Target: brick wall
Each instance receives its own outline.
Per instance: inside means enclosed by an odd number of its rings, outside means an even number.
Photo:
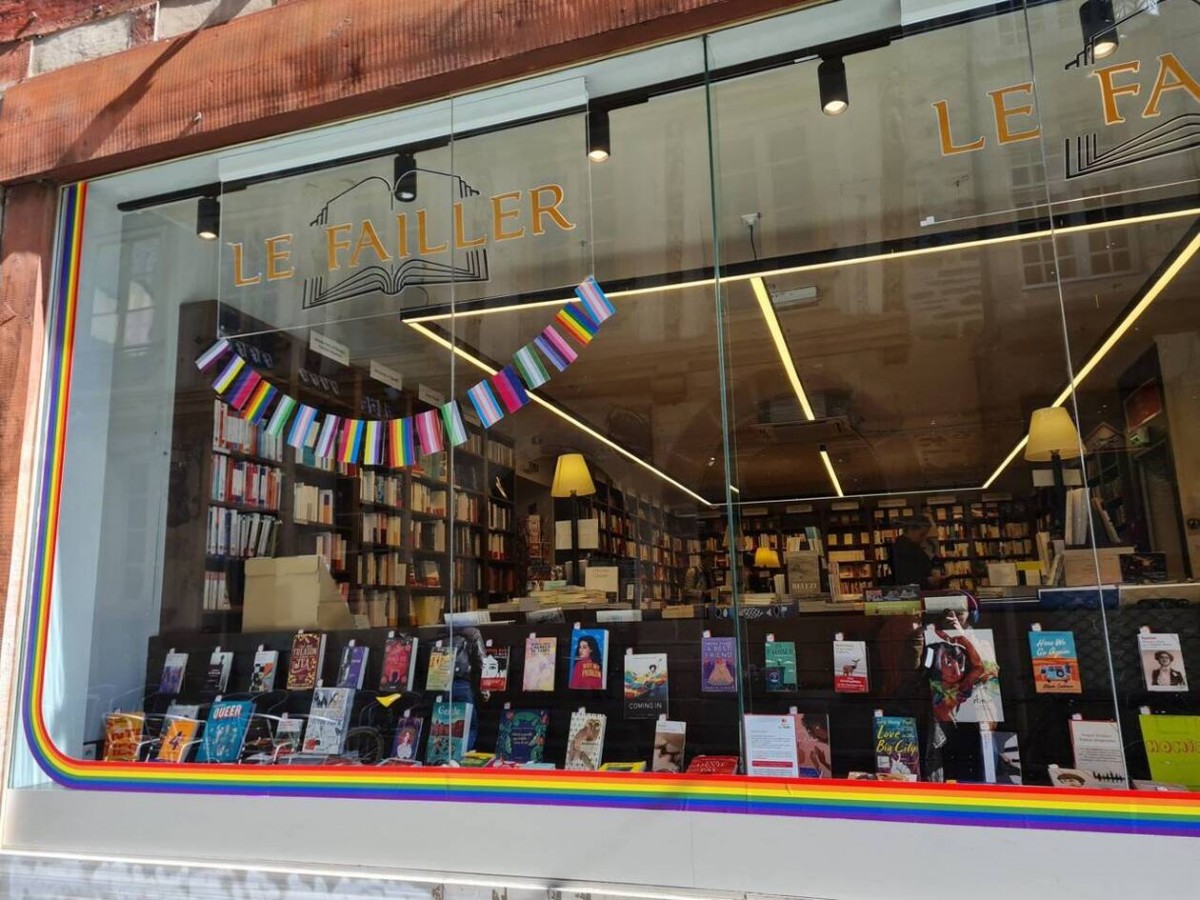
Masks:
[[[117,53],[142,44],[171,38],[241,16],[265,10],[289,0],[115,0],[0,0],[0,94],[20,81],[81,62]]]

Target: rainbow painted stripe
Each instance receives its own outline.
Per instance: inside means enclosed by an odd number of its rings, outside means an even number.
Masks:
[[[46,373],[45,444],[36,486],[41,514],[36,520],[28,587],[29,626],[24,657],[21,701],[25,734],[31,753],[54,780],[67,787],[91,790],[413,800],[580,806],[782,816],[1200,837],[1200,801],[1195,794],[958,785],[885,783],[708,776],[462,769],[458,768],[288,767],[84,761],[68,757],[53,744],[44,716],[44,685],[67,433],[86,184],[63,190],[60,228],[61,255],[48,343],[51,350]]]

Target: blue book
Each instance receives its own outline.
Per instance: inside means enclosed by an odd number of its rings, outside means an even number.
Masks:
[[[537,763],[542,762],[549,719],[549,710],[519,710],[509,709],[504,711],[500,723],[495,757],[500,760],[521,763]]]
[[[426,758],[430,764],[445,764],[451,760],[461,761],[466,751],[473,709],[473,704],[460,702],[440,702],[434,704],[427,747]]]
[[[253,702],[248,700],[221,700],[211,706],[197,758],[198,762],[233,763],[239,760],[253,711]]]
[[[336,687],[345,688],[362,689],[365,674],[369,648],[351,643],[344,648],[339,666]]]
[[[587,629],[575,628],[572,632],[570,656],[570,667],[569,688],[579,690],[604,690],[606,685],[608,652],[608,631],[604,629]]]

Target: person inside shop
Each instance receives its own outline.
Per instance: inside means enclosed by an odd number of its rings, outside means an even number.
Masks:
[[[931,527],[929,520],[923,518],[906,521],[902,533],[895,541],[892,548],[892,579],[896,585],[917,584],[923,589],[940,589],[945,583],[944,572],[936,563],[934,556],[930,552],[931,546],[929,542]]]
[[[453,677],[450,701],[458,703],[470,703],[478,707],[479,699],[486,700],[490,698],[490,692],[479,690],[479,697],[476,696],[486,650],[482,636],[479,630],[473,626],[454,630],[451,644],[454,652],[453,665]],[[474,749],[478,728],[479,715],[475,714],[471,718],[465,750],[470,751]]]
[[[701,603],[712,599],[716,587],[715,570],[715,554],[709,550],[704,550],[699,556],[699,560],[688,568],[685,574],[684,587],[684,598],[686,602],[695,603]]]

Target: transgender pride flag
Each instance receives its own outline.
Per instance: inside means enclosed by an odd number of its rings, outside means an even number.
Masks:
[[[488,382],[485,379],[467,391],[467,395],[476,411],[484,427],[490,427],[500,420],[504,414]]]

